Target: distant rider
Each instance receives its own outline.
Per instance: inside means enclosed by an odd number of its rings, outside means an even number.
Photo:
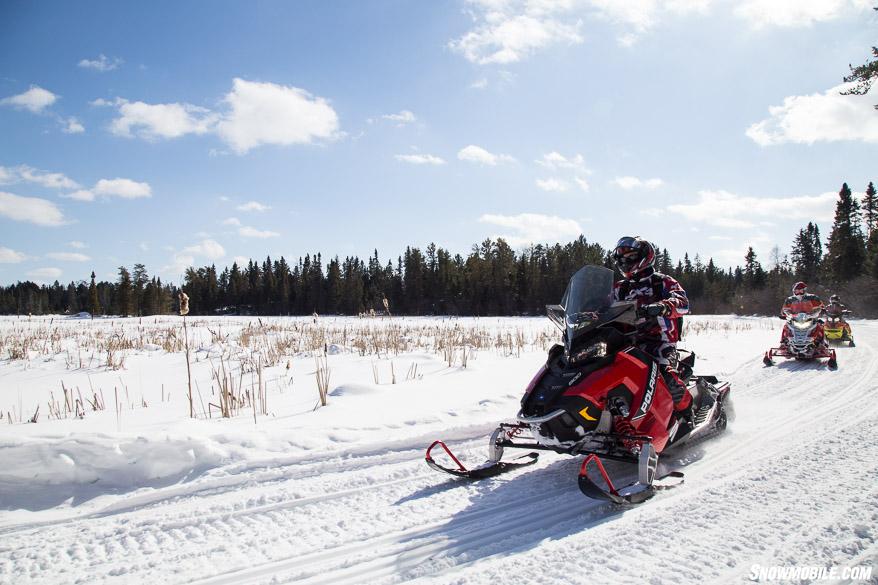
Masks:
[[[806,283],[799,281],[793,285],[792,295],[786,299],[782,308],[780,317],[785,319],[790,315],[794,315],[798,313],[811,313],[817,310],[824,310],[824,305],[819,296],[807,293],[807,287]],[[787,327],[784,327],[782,331],[781,346],[785,346],[790,335]]]
[[[831,295],[829,304],[825,308],[825,312],[828,317],[844,321],[843,315],[847,309],[845,305],[841,303],[839,295],[834,294]]]
[[[689,301],[686,293],[677,280],[670,276],[654,271],[655,249],[647,240],[637,237],[622,237],[617,243],[613,253],[613,259],[624,278],[615,283],[614,293],[615,300],[635,300],[639,310],[645,317],[642,323],[638,324],[635,340],[637,347],[651,355],[661,367],[661,371],[673,398],[676,413],[691,422],[691,410],[692,398],[678,372],[676,345],[680,337],[679,318],[689,312]]]

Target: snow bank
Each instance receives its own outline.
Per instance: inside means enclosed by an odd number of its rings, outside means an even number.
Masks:
[[[105,435],[82,435],[63,438],[44,437],[16,439],[0,438],[0,459],[5,463],[0,470],[0,484],[9,486],[17,485],[31,497],[43,502],[40,490],[57,493],[61,487],[72,491],[76,486],[95,485],[98,491],[124,491],[161,482],[174,482],[229,461],[229,451],[216,443],[203,438],[173,438],[169,436],[149,439],[143,437],[122,439]],[[4,501],[3,508],[9,509],[10,504],[23,505],[23,497]]]

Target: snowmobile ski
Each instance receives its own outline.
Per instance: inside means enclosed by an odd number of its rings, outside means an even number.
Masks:
[[[451,451],[444,442],[438,440],[433,442],[427,450],[425,457],[426,463],[432,468],[455,476],[476,480],[496,476],[516,468],[524,467],[537,463],[538,453],[532,452],[518,457],[511,461],[502,461],[489,459],[481,465],[468,470]],[[441,447],[458,467],[458,469],[443,466],[436,462],[431,455],[431,451],[437,445]]]
[[[618,504],[639,504],[653,497],[657,491],[671,489],[683,483],[684,473],[677,471],[673,471],[661,477],[655,477],[658,457],[651,445],[647,444],[640,454],[638,465],[638,478],[635,482],[620,488],[616,488],[609,476],[600,458],[594,454],[590,454],[584,459],[580,469],[578,484],[581,492],[588,497],[612,502]],[[589,464],[594,464],[600,475],[606,487],[601,486],[588,476]]]

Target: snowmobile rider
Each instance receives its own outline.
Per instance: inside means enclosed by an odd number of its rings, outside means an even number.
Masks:
[[[839,295],[834,294],[830,296],[830,302],[825,308],[825,312],[827,316],[833,319],[837,319],[844,322],[843,316],[848,307],[841,303]]]
[[[625,236],[618,241],[613,252],[613,258],[624,279],[615,282],[614,300],[636,301],[638,310],[645,318],[637,327],[635,342],[639,348],[652,356],[659,365],[673,399],[675,411],[678,416],[691,422],[692,414],[691,410],[692,398],[678,372],[676,345],[680,337],[680,317],[689,312],[689,301],[686,293],[678,281],[670,276],[655,271],[654,266],[656,254],[652,244],[638,236],[632,237]]]
[[[819,296],[807,293],[807,287],[806,283],[799,281],[794,284],[792,290],[792,295],[785,300],[781,312],[780,317],[786,320],[789,315],[794,315],[798,313],[811,313],[816,310],[822,310],[825,308],[823,303]],[[785,346],[791,334],[789,332],[787,326],[782,329],[781,347]]]
[[[806,283],[799,281],[793,285],[792,292],[792,296],[788,297],[785,301],[781,311],[781,317],[785,319],[788,314],[806,313],[810,313],[818,309],[823,309],[824,305],[821,299],[816,295],[806,293],[807,287]]]

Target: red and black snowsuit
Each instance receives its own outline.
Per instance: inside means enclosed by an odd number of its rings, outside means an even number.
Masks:
[[[794,315],[798,313],[810,313],[819,309],[824,309],[823,303],[819,296],[811,294],[804,294],[800,296],[795,295],[788,297],[785,301],[781,311],[781,316],[786,319],[790,315]],[[786,326],[782,331],[781,346],[785,345],[791,334]],[[823,340],[823,328],[822,324],[818,324],[817,329],[818,338]]]
[[[662,366],[662,372],[671,392],[677,410],[686,410],[691,402],[691,396],[680,378],[676,369],[677,362],[676,345],[680,338],[681,317],[689,313],[689,303],[687,294],[677,280],[670,276],[657,272],[651,271],[646,275],[640,275],[636,278],[619,280],[614,285],[614,300],[635,300],[638,308],[655,303],[662,303],[668,307],[667,315],[656,317],[647,317],[637,325],[636,343],[639,348],[648,353]]]

